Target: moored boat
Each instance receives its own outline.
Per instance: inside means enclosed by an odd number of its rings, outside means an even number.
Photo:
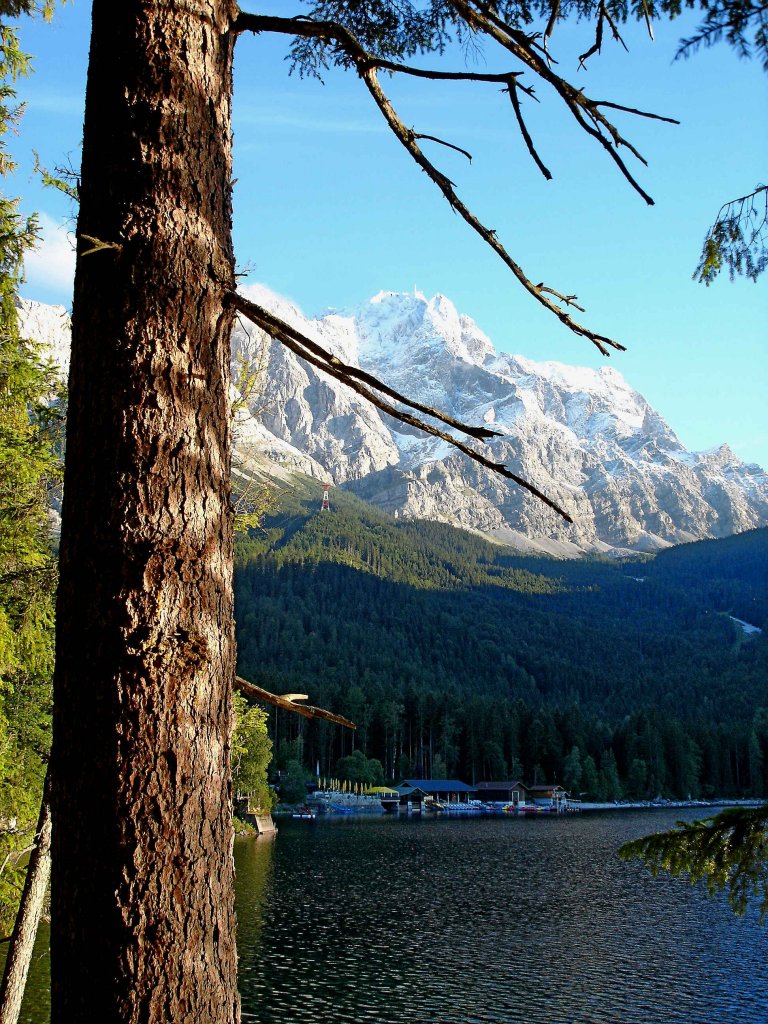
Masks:
[[[316,812],[309,807],[305,805],[292,812],[292,819],[316,820]]]

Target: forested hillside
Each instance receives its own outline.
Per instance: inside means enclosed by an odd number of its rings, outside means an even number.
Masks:
[[[240,673],[277,691],[300,691],[359,722],[356,735],[284,715],[272,723],[280,759],[299,756],[309,769],[329,773],[353,747],[380,761],[385,777],[458,775],[468,781],[513,776],[561,781],[571,789],[594,797],[765,794],[768,750],[768,641],[764,635],[747,636],[731,615],[761,627],[768,625],[768,531],[760,530],[719,541],[703,541],[632,562],[560,561],[517,557],[510,551],[441,524],[395,521],[343,492],[334,492],[332,511],[321,512],[318,485],[306,484],[306,490],[282,494],[279,513],[238,543],[236,589]]]

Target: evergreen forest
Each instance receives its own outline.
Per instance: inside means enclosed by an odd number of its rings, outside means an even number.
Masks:
[[[272,709],[269,720],[277,768],[300,761],[309,776],[364,777],[395,782],[405,777],[560,782],[574,795],[600,800],[768,796],[768,640],[765,633],[747,633],[735,618],[765,630],[768,625],[768,530],[761,529],[724,539],[693,543],[629,561],[588,559],[568,561],[520,556],[479,537],[439,523],[398,521],[338,489],[330,511],[320,511],[320,485],[309,482],[279,496],[279,511],[264,520],[263,526],[237,538],[235,581],[240,674],[274,692],[307,692],[311,702],[344,714],[357,723],[356,733]]]

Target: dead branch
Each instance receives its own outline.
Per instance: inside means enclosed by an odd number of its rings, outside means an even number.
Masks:
[[[628,113],[637,116],[656,120],[671,124],[679,125],[681,122],[677,119],[630,107],[606,100],[593,100],[592,102],[595,107],[606,107]]]
[[[613,37],[616,42],[620,43],[627,54],[629,50],[623,38],[620,33],[617,25],[612,15],[607,6],[604,3],[603,8],[605,18],[611,29]]]
[[[271,32],[316,39],[327,44],[337,44],[349,57],[356,68],[364,67],[436,81],[460,81],[494,83],[506,83],[510,75],[517,76],[523,72],[508,72],[494,73],[459,71],[445,71],[421,68],[378,57],[365,50],[352,33],[340,23],[315,21],[309,18],[286,18],[277,16],[255,15],[240,11],[233,26],[233,31],[237,34],[247,31],[256,34]]]
[[[274,338],[276,331],[288,336],[294,342],[300,345],[322,361],[321,368],[343,379],[350,377],[370,386],[390,398],[426,415],[438,419],[472,437],[481,440],[491,437],[500,436],[499,432],[487,428],[468,425],[441,411],[414,401],[389,386],[374,376],[354,366],[347,364],[315,342],[264,308],[248,300],[238,293],[231,293],[231,302],[246,317]]]
[[[518,96],[516,83],[511,83],[508,89],[508,91],[518,124],[520,130],[529,152],[532,158],[541,171],[546,180],[552,180],[552,174],[542,161],[539,156],[536,150],[523,118]]]
[[[654,205],[654,201],[637,182],[617,151],[620,146],[624,146],[645,164],[643,159],[629,142],[623,138],[616,128],[600,111],[593,100],[551,70],[547,62],[545,52],[543,57],[536,51],[541,49],[535,42],[535,36],[529,36],[509,25],[486,5],[478,3],[474,6],[469,0],[451,0],[453,7],[471,29],[486,34],[515,56],[532,71],[554,88],[581,128],[604,148],[631,186],[650,205]],[[585,114],[592,122],[592,126],[585,118]]]
[[[30,854],[21,897],[0,985],[0,1023],[7,1024],[18,1021],[35,938],[42,913],[50,873],[52,824],[50,801],[51,776],[49,767],[46,773],[34,844],[29,849]]]
[[[553,294],[562,303],[572,306],[582,312],[584,312],[584,308],[578,304],[576,295],[566,295],[555,291],[542,283],[538,285],[542,291]]]
[[[573,332],[590,340],[603,355],[609,355],[609,348],[624,350],[624,346],[610,338],[596,333],[573,319],[568,313],[546,297],[545,292],[532,282],[496,237],[459,198],[451,182],[428,159],[400,120],[380,86],[373,70],[368,70],[362,77],[379,108],[395,134],[414,159],[441,191],[454,211],[462,217],[499,256],[526,290]]]
[[[647,0],[642,0],[642,6],[647,29],[651,40],[655,39],[652,25],[650,12],[648,7]]]
[[[299,695],[276,695],[237,676],[235,680],[235,688],[248,697],[261,703],[267,703],[285,710],[297,713],[309,719],[323,719],[356,731],[356,724],[341,716],[317,707],[298,703],[298,699],[306,699]]]
[[[530,492],[569,523],[573,522],[571,516],[533,484],[511,472],[503,463],[494,462],[439,428],[392,405],[363,383],[361,377],[374,388],[413,408],[419,409],[475,437],[500,435],[484,428],[472,428],[434,410],[430,410],[396,393],[370,375],[348,366],[292,327],[262,308],[236,293],[231,293],[231,301],[240,312],[301,358],[342,382],[385,413],[420,430],[444,440],[482,466],[512,481]]]
[[[472,156],[467,150],[432,135],[414,132],[411,128],[411,133],[414,139],[420,139],[432,141],[460,153],[466,157],[471,164],[472,160]]]
[[[516,72],[497,75],[425,71],[377,58],[364,49],[353,34],[345,27],[337,23],[246,14],[241,12],[235,22],[234,32],[275,32],[316,39],[339,48],[355,67],[394,134],[416,162],[441,191],[453,210],[461,216],[499,256],[526,290],[574,333],[590,340],[603,355],[609,355],[609,349],[624,350],[623,345],[580,324],[546,295],[559,295],[557,290],[540,288],[531,281],[495,236],[459,198],[451,181],[433,165],[418,145],[416,134],[404,125],[378,82],[377,69],[413,74],[432,79],[468,80],[504,82],[512,94]],[[528,67],[555,87],[585,131],[599,140],[608,150],[630,182],[648,202],[653,202],[635,181],[605,135],[585,120],[582,110],[598,125],[608,126],[614,145],[628,145],[592,102],[550,70],[541,56],[534,52],[538,47],[533,38],[513,30],[490,14],[481,14],[463,0],[452,0],[457,11],[470,28],[481,31],[495,39]]]
[[[544,40],[548,39],[552,36],[557,19],[559,15],[560,7],[560,0],[553,0],[550,16],[547,26],[544,33]]]
[[[579,68],[586,68],[586,61],[595,53],[600,52],[602,47],[603,25],[605,18],[605,5],[601,2],[599,6],[596,27],[594,43],[590,48],[578,57]]]

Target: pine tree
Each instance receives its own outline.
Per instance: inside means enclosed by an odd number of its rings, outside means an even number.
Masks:
[[[35,343],[21,337],[16,302],[24,254],[36,241],[36,221],[19,214],[19,201],[0,192],[0,722],[0,864],[0,927],[7,932],[15,917],[22,868],[14,868],[14,851],[29,845],[34,835],[50,738],[50,680],[53,664],[53,619],[52,596],[55,586],[55,569],[51,551],[48,497],[58,478],[57,425],[61,418],[54,405],[60,386],[54,367],[42,359]],[[16,78],[29,72],[29,57],[21,51],[16,31],[5,23],[5,14],[35,11],[36,4],[12,4],[13,10],[0,12],[0,152],[0,175],[9,173],[14,165],[7,148],[7,136],[20,114],[14,104]]]
[[[53,598],[56,576],[50,541],[49,492],[58,480],[60,466],[56,401],[60,387],[54,366],[42,359],[34,343],[21,337],[16,302],[24,254],[36,240],[36,222],[19,215],[17,199],[0,192],[0,864],[0,926],[5,934],[13,927],[0,990],[0,1015],[6,1024],[15,1024],[20,1008],[33,944],[47,888],[50,835],[50,812],[44,785],[50,740],[51,675],[53,667]],[[0,176],[14,169],[7,147],[7,134],[20,114],[14,106],[16,78],[29,72],[29,57],[20,50],[17,33],[4,19],[21,13],[49,15],[51,6],[21,1],[0,6]]]

